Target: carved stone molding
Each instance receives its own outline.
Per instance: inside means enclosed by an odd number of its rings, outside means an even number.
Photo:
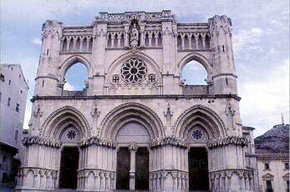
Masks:
[[[165,137],[167,138],[157,139],[152,140],[152,141],[149,145],[150,148],[156,148],[161,147],[166,145],[170,145],[184,148],[187,148],[187,145],[185,141],[181,139],[173,137]]]
[[[18,176],[19,177],[26,177],[29,172],[32,172],[35,177],[39,175],[42,177],[45,176],[48,177],[46,178],[51,177],[52,179],[56,179],[57,177],[57,175],[58,171],[53,169],[40,168],[34,167],[22,167],[19,169]]]
[[[86,147],[92,145],[104,146],[107,147],[112,148],[116,148],[116,143],[108,139],[102,139],[98,137],[91,137],[83,141],[80,145],[82,147]]]
[[[61,145],[62,144],[60,140],[54,139],[49,139],[37,136],[26,136],[28,137],[24,137],[22,140],[23,145],[28,146],[34,144],[43,145],[53,147],[59,148]]]
[[[210,140],[207,145],[210,149],[220,147],[226,146],[231,144],[234,145],[241,145],[242,147],[247,146],[249,142],[247,138],[243,137],[235,136],[231,136],[223,138],[222,138]]]

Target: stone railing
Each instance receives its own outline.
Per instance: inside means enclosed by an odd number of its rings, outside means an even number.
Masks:
[[[61,53],[76,53],[74,52],[90,53],[92,52],[93,40],[93,39],[92,35],[84,35],[78,34],[76,35],[65,35],[62,37],[61,44]]]
[[[211,49],[210,42],[210,34],[206,32],[178,32],[177,39],[177,46],[178,50],[209,50]]]
[[[112,22],[127,22],[133,19],[141,20],[154,21],[159,21],[171,19],[169,20],[176,20],[170,10],[164,10],[161,12],[147,12],[141,11],[135,12],[115,13],[113,13],[101,12],[95,21],[98,22],[105,22],[103,21]]]

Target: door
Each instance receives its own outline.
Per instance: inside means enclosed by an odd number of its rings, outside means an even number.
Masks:
[[[189,174],[189,190],[209,190],[209,182],[208,165],[208,161],[207,152],[206,148],[202,147],[195,147],[190,149],[188,156]]]
[[[124,189],[128,190],[129,188],[129,179],[130,161],[130,153],[127,147],[121,147],[118,152],[117,155],[117,179],[116,188],[119,189]]]
[[[61,160],[60,173],[59,188],[77,189],[77,175],[79,156],[79,151],[77,147],[64,147],[61,153]]]
[[[135,182],[135,186],[136,190],[148,190],[149,188],[149,153],[146,147],[139,147],[136,153],[136,165]]]

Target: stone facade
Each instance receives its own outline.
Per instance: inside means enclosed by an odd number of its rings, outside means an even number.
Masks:
[[[41,57],[37,73],[29,136],[23,140],[26,147],[26,156],[19,176],[18,191],[28,191],[57,190],[65,185],[62,172],[63,150],[73,146],[78,148],[77,186],[76,191],[111,191],[122,187],[120,166],[127,161],[119,162],[122,153],[129,163],[127,179],[128,189],[133,190],[148,183],[148,191],[180,192],[192,190],[191,178],[193,173],[189,169],[189,149],[200,148],[206,149],[207,162],[208,191],[255,191],[257,187],[253,170],[247,167],[245,154],[250,140],[243,137],[243,133],[239,110],[239,98],[237,94],[237,77],[234,64],[232,45],[231,20],[225,16],[215,16],[209,19],[207,23],[178,23],[171,11],[160,12],[127,12],[118,14],[100,13],[91,26],[67,27],[56,21],[46,21],[43,26]],[[76,61],[86,65],[89,75],[85,90],[76,92],[63,90],[66,72]],[[185,86],[182,80],[182,70],[187,63],[194,60],[203,65],[207,72],[207,86]],[[148,166],[138,167],[139,149],[143,150],[144,157],[149,153]],[[148,168],[148,177],[145,182],[138,184],[138,170],[142,170]]]
[[[0,186],[9,184],[7,183],[15,182],[16,171],[15,162],[16,161],[15,156],[19,151],[21,147],[21,136],[25,111],[27,94],[28,90],[28,86],[26,81],[23,75],[20,65],[16,64],[1,64],[0,67]]]

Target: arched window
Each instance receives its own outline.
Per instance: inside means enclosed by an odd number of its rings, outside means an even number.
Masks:
[[[75,50],[78,51],[80,50],[80,37],[77,37]]]
[[[183,68],[182,73],[182,78],[184,82],[185,85],[207,85],[206,81],[207,77],[207,72],[204,67],[203,67],[201,63],[198,62],[193,60],[193,61],[188,62]]]
[[[189,48],[189,38],[187,34],[184,36],[184,48],[187,49]]]
[[[66,70],[65,78],[66,84],[65,82],[64,87],[63,89],[69,91],[81,91],[86,88],[86,82],[88,79],[88,71],[86,67],[83,63],[77,62],[70,67],[69,67],[67,71]]]
[[[156,43],[156,36],[154,32],[152,35],[151,46],[154,47],[155,47]]]
[[[158,38],[158,46],[162,46],[162,37],[160,32],[159,31]]]

